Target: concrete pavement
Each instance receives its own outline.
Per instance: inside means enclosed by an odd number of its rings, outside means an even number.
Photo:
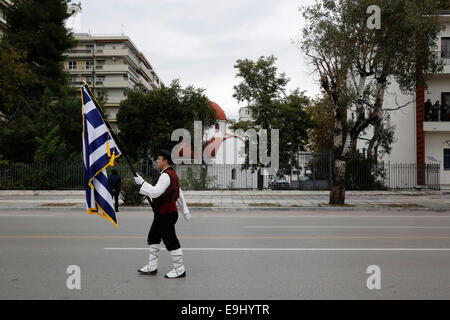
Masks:
[[[330,209],[328,205],[329,191],[309,191],[255,190],[218,190],[216,191],[185,191],[185,195],[188,206],[202,210],[214,211],[225,210],[325,210]],[[331,209],[354,210],[413,210],[450,211],[450,189],[440,191],[346,191],[346,205],[342,207],[331,207]],[[78,190],[38,190],[32,191],[10,190],[0,190],[0,210],[14,209],[18,210],[29,209],[69,209],[82,210],[85,205],[84,191]],[[136,210],[146,210],[146,208],[130,207]]]

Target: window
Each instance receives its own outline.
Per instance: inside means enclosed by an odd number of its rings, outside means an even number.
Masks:
[[[96,76],[96,84],[102,84],[105,79],[105,76]]]
[[[73,70],[77,69],[77,61],[69,61],[69,70]]]
[[[441,38],[441,57],[444,58],[450,58],[450,38]]]
[[[105,65],[105,60],[98,60],[96,61],[96,65],[95,69],[100,70],[102,70],[104,65]]]
[[[450,170],[450,149],[444,149],[444,170]]]
[[[233,180],[237,179],[236,178],[236,169],[233,168],[231,172],[232,177],[230,178]]]
[[[450,103],[450,92],[442,92],[441,95],[441,104],[445,104],[449,105]]]
[[[88,70],[93,68],[93,61],[86,61],[86,69]]]

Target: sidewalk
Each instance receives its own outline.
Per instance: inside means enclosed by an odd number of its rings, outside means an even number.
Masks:
[[[265,190],[214,190],[212,191],[184,191],[185,197],[189,207],[195,210],[240,210],[325,210],[329,209],[336,210],[403,210],[426,211],[450,211],[450,190],[434,191],[346,191],[346,206],[328,206],[329,191]],[[81,190],[0,190],[0,210],[52,209],[75,210],[85,210],[85,193]],[[130,207],[126,209],[139,210],[149,210],[144,207]]]

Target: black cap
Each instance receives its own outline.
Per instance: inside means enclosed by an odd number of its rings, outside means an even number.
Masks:
[[[160,149],[157,154],[157,156],[162,156],[167,160],[169,165],[172,165],[173,164],[171,156],[171,152],[167,150],[163,149]]]

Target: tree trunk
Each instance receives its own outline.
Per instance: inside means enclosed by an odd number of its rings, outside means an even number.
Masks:
[[[343,160],[335,159],[335,165],[333,175],[333,179],[331,191],[330,193],[329,204],[338,205],[344,205],[345,201],[345,182],[346,168],[347,162]]]
[[[372,137],[370,140],[367,150],[367,158],[371,158],[375,160],[375,161],[379,160],[376,158],[378,157],[377,152],[377,148],[379,144],[380,139],[380,135],[383,129],[383,120],[381,116],[376,120],[376,123],[374,127],[374,132]]]

